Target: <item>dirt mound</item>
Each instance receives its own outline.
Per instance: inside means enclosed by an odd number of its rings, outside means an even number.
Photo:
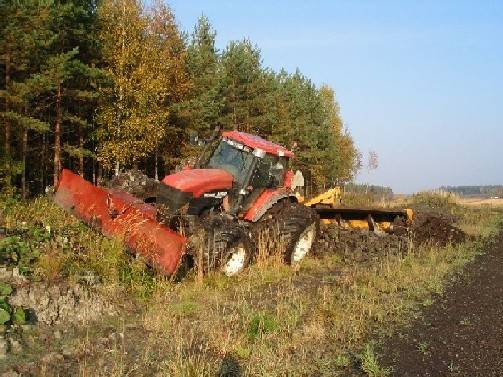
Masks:
[[[411,229],[411,233],[413,241],[418,244],[432,243],[441,246],[445,246],[450,243],[453,244],[457,244],[465,241],[467,237],[466,233],[454,225],[455,221],[455,218],[447,216],[443,216],[436,213],[427,212],[417,213]]]
[[[430,244],[442,246],[464,242],[467,238],[467,234],[454,225],[456,220],[453,216],[444,215],[432,212],[417,212],[412,227],[406,229],[405,224],[398,223],[394,224],[395,230],[394,234],[377,234],[368,230],[344,229],[335,224],[321,225],[320,234],[314,249],[316,254],[331,253],[336,253],[344,258],[360,262],[373,260],[388,254],[399,254],[414,246],[425,244]]]
[[[314,248],[316,254],[329,253],[335,253],[343,257],[343,259],[361,262],[376,260],[387,254],[399,254],[406,251],[409,246],[409,239],[407,235],[397,235],[393,234],[387,235],[380,235],[366,230],[346,229],[341,228],[336,225],[322,225],[320,228],[320,235]]]
[[[123,190],[142,200],[157,196],[157,191],[159,182],[154,179],[149,177],[138,170],[128,170],[115,176],[109,181],[107,185],[109,188]]]

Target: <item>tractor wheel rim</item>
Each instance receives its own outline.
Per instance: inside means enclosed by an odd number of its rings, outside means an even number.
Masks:
[[[294,264],[299,262],[307,255],[310,250],[314,240],[315,232],[315,224],[312,224],[306,228],[301,234],[298,241],[296,242],[291,258],[291,263]]]
[[[246,256],[246,251],[243,246],[239,246],[232,249],[234,250],[230,257],[224,265],[223,264],[222,270],[226,276],[233,276],[237,274],[243,270],[245,266]]]

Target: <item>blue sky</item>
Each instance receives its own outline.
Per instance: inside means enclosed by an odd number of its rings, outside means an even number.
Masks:
[[[447,185],[503,184],[503,1],[356,1],[285,1],[168,0],[182,29],[190,32],[201,14],[208,16],[217,33],[217,46],[222,50],[229,40],[248,38],[261,48],[264,65],[278,70],[283,67],[292,73],[297,67],[317,84],[326,83],[335,89],[344,121],[351,132],[359,149],[365,156],[370,149],[378,152],[380,165],[375,172],[358,174],[358,181],[391,186],[395,192],[411,192]]]

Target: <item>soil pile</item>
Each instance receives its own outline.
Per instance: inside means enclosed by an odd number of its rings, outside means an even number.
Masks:
[[[399,254],[414,246],[429,244],[443,246],[464,242],[467,238],[467,234],[455,226],[455,217],[432,212],[418,212],[411,227],[406,228],[405,224],[395,223],[393,234],[378,234],[368,230],[350,229],[344,229],[335,224],[321,225],[319,238],[314,249],[318,254],[329,252],[336,253],[344,258],[360,262],[373,260],[387,254]]]
[[[113,177],[108,183],[109,188],[121,190],[127,192],[140,199],[144,200],[148,198],[157,196],[157,193],[159,182],[137,170],[128,170]]]
[[[418,212],[411,228],[411,233],[413,241],[418,244],[422,244],[429,243],[441,246],[445,246],[450,243],[453,244],[458,244],[465,241],[467,237],[466,233],[454,225],[456,220],[453,217],[440,215],[440,214],[429,212]]]
[[[320,235],[318,238],[317,243],[314,249],[318,254],[327,253],[335,253],[343,257],[343,259],[361,262],[376,260],[387,254],[399,254],[406,251],[409,246],[409,237],[406,235],[389,234],[381,235],[366,230],[346,229],[340,227],[334,224],[322,225],[320,228]]]

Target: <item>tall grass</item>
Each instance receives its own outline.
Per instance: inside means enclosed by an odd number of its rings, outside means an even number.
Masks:
[[[2,209],[3,222],[11,230],[24,226],[51,226],[52,237],[43,244],[42,256],[35,265],[40,276],[72,277],[87,269],[100,276],[105,284],[120,285],[140,299],[134,308],[126,308],[118,323],[105,325],[122,335],[118,341],[103,348],[97,340],[102,336],[98,325],[94,326],[96,334],[78,340],[81,348],[94,353],[79,364],[81,376],[129,375],[212,376],[224,368],[230,368],[224,360],[233,360],[245,375],[258,376],[347,375],[349,366],[359,362],[370,375],[386,375],[386,370],[379,369],[377,356],[365,346],[375,334],[388,334],[412,317],[417,316],[422,306],[431,304],[435,294],[441,293],[449,280],[484,250],[484,240],[494,236],[499,229],[501,214],[490,210],[461,210],[461,226],[469,230],[470,234],[483,238],[444,248],[425,246],[408,249],[399,254],[386,254],[379,260],[363,265],[334,254],[327,254],[320,258],[307,258],[297,272],[281,263],[271,263],[264,257],[238,277],[231,278],[212,272],[200,283],[191,277],[175,284],[150,274],[139,260],[130,260],[116,241],[108,240],[85,227],[43,199],[28,204],[12,203]],[[52,265],[47,265],[54,257],[62,258]],[[269,241],[265,239],[260,241],[264,248]]]

